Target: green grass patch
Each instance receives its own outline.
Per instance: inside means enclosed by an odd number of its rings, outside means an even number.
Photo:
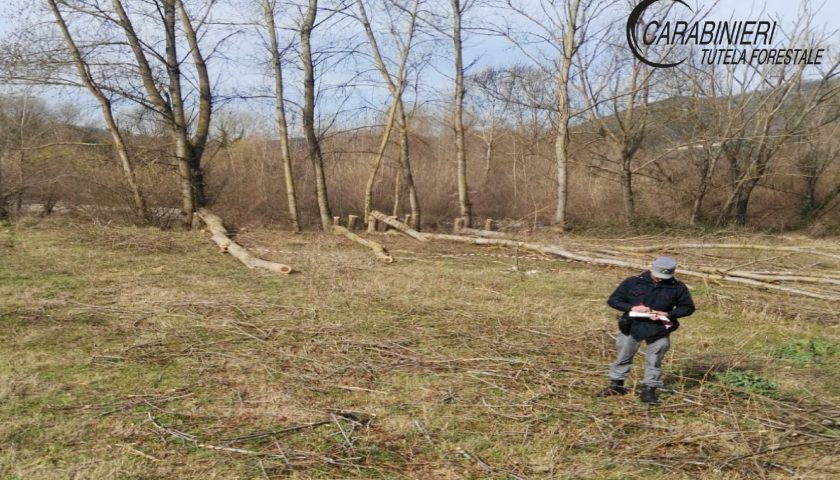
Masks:
[[[775,398],[778,394],[778,384],[766,378],[755,372],[748,370],[729,370],[724,372],[717,374],[717,379],[724,384],[747,393],[761,395]]]
[[[836,344],[830,341],[817,339],[809,340],[794,340],[785,343],[778,348],[775,353],[777,357],[798,365],[820,364],[834,360],[840,350]]]

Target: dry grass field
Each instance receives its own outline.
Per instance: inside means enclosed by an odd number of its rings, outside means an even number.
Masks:
[[[840,473],[840,309],[837,304],[686,278],[699,309],[676,334],[664,368],[667,377],[661,406],[644,406],[633,395],[598,400],[591,395],[606,383],[605,374],[613,353],[614,315],[604,301],[618,282],[634,271],[520,256],[510,249],[418,242],[396,235],[376,234],[397,260],[391,266],[378,262],[367,250],[338,236],[257,231],[240,233],[239,241],[264,257],[292,264],[297,273],[287,276],[248,270],[216,249],[203,232],[177,232],[43,220],[0,227],[0,479],[209,478],[386,478],[392,479],[642,478],[836,478]],[[778,252],[710,251],[676,253],[682,261],[755,268],[784,268],[838,273],[840,261]],[[617,239],[601,236],[542,239],[569,245],[640,245],[673,241],[669,237]],[[831,241],[753,236],[751,242],[831,246]],[[640,377],[641,358],[637,357],[630,386]]]

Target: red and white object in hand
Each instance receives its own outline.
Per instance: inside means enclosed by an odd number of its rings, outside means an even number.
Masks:
[[[629,318],[645,318],[650,320],[659,321],[665,325],[666,329],[670,328],[673,324],[672,322],[665,312],[653,311],[643,305],[640,305],[629,312]],[[637,308],[642,307],[644,308]]]

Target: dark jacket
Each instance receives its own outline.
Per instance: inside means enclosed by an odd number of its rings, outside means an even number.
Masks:
[[[663,323],[642,318],[632,318],[629,333],[634,339],[652,341],[667,335],[679,328],[679,318],[689,316],[696,310],[688,289],[683,283],[673,278],[653,283],[650,272],[646,271],[638,275],[625,279],[609,297],[608,302],[610,307],[623,312],[622,317],[627,320],[629,311],[635,306],[643,304],[651,309],[666,312],[673,323],[673,327],[666,329]]]

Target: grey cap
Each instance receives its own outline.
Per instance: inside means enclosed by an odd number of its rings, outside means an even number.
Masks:
[[[673,258],[665,256],[662,256],[655,259],[650,270],[653,277],[664,279],[668,279],[672,278],[677,266],[677,261]]]

